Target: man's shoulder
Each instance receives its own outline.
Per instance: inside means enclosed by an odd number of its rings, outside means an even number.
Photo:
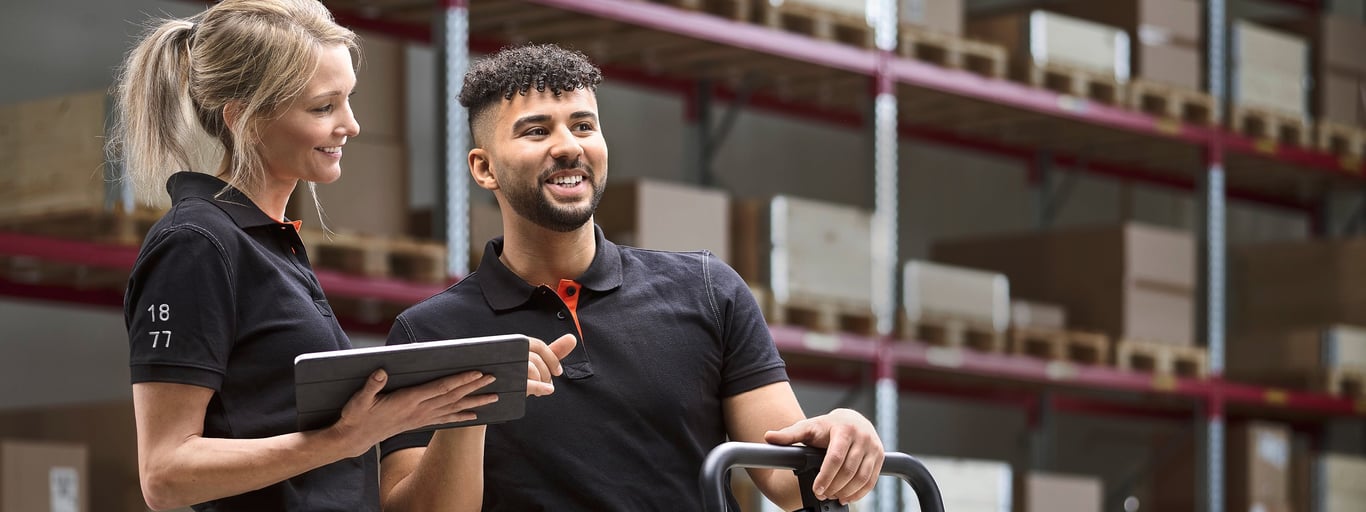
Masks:
[[[648,249],[625,246],[620,246],[624,270],[628,274],[635,274],[644,280],[673,278],[691,280],[698,276],[704,276],[712,282],[738,280],[739,276],[733,268],[709,250],[675,251]]]
[[[617,245],[624,262],[638,261],[648,265],[699,265],[706,264],[708,259],[713,259],[714,255],[710,251],[704,250],[676,251],[643,248],[630,246]]]
[[[473,308],[480,308],[487,309],[479,284],[479,274],[477,271],[468,275],[441,291],[411,306],[399,315],[409,320],[426,320],[434,315],[445,316],[451,315],[452,311],[469,311]]]

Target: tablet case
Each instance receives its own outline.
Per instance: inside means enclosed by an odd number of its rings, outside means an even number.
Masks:
[[[295,358],[295,387],[299,430],[304,431],[328,427],[339,419],[343,407],[375,370],[383,368],[390,374],[383,391],[388,392],[428,382],[446,376],[473,370],[495,375],[496,381],[475,393],[498,393],[498,401],[473,409],[478,416],[475,420],[434,425],[413,430],[422,431],[503,422],[524,416],[529,339],[522,335],[498,336],[424,342],[303,354]]]

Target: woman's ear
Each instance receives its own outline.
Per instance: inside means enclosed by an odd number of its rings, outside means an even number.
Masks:
[[[468,154],[468,162],[471,175],[477,185],[487,190],[493,191],[499,188],[496,176],[493,171],[487,150],[480,148],[473,148]]]
[[[240,100],[233,100],[224,104],[222,113],[225,126],[231,131],[235,126],[245,107],[245,106]]]

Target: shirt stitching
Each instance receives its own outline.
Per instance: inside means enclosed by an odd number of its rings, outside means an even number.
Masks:
[[[713,316],[713,323],[719,335],[724,336],[724,330],[722,327],[720,311],[717,304],[715,295],[716,291],[712,283],[710,272],[710,251],[703,250],[701,253],[704,284],[707,290],[707,297],[709,307]]]

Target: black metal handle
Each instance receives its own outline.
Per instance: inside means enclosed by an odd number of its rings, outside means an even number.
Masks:
[[[710,452],[702,467],[700,481],[704,511],[725,512],[726,506],[725,491],[728,484],[725,478],[728,470],[737,467],[784,469],[799,471],[818,468],[824,456],[824,450],[806,447],[780,446],[757,443],[728,442],[719,445]],[[910,484],[916,494],[922,512],[944,512],[940,491],[932,476],[924,465],[909,455],[897,452],[885,453],[882,474],[898,477]]]

